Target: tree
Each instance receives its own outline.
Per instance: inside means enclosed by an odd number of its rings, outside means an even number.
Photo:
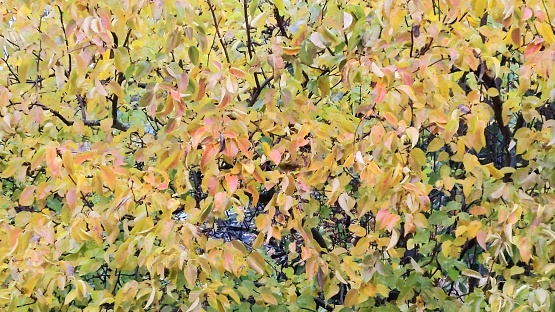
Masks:
[[[518,1],[356,1],[210,0],[38,1],[12,0],[0,4],[2,60],[0,75],[1,227],[0,308],[8,310],[154,310],[158,311],[309,310],[343,311],[374,308],[383,311],[508,309],[550,311],[554,304],[555,211],[553,146],[555,131],[553,60],[555,56],[554,3],[542,0]]]

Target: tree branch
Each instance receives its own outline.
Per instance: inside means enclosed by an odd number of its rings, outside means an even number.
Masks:
[[[63,13],[60,6],[57,6],[60,15],[60,19],[64,37],[68,59],[68,65],[67,76],[68,78],[70,74],[72,69],[72,63],[71,56],[69,48],[69,44],[67,36],[66,31],[65,25],[63,19]]]
[[[214,24],[216,32],[225,55],[227,62],[230,63],[230,59],[226,48],[225,42],[224,42],[220,32],[218,23],[216,17],[215,12],[210,0],[207,0],[207,3],[211,12],[212,17]]]
[[[273,76],[267,77],[260,87],[255,90],[248,102],[248,107],[252,107],[257,100],[260,95],[262,91],[270,82],[273,78]]]
[[[36,106],[49,111],[55,116],[61,120],[66,126],[72,126],[74,123],[74,121],[68,119],[63,116],[59,111],[52,109],[45,105],[36,101],[35,103],[30,104],[30,107]],[[82,110],[83,108],[82,115],[82,119],[83,123],[87,126],[92,127],[100,126],[100,120],[90,120],[86,119],[86,115],[84,112],[84,98],[77,94],[77,99]],[[129,129],[129,125],[123,123],[117,119],[113,118],[112,128],[118,130],[125,132]]]
[[[17,82],[20,83],[20,80],[18,76],[13,70],[13,69],[7,61],[7,57],[6,59],[2,58],[1,58],[2,60],[5,64],[12,75]]]
[[[249,59],[251,59],[252,60],[254,52],[250,31],[250,25],[248,17],[248,1],[250,0],[243,0],[243,8],[245,20],[246,27],[247,41],[247,50],[249,55]],[[258,77],[258,75],[255,71],[254,76],[254,77],[257,89],[260,89],[260,85]]]

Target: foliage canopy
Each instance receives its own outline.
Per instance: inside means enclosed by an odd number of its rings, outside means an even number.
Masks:
[[[302,1],[298,0],[95,0],[53,1],[0,0],[0,45],[3,49],[0,77],[0,259],[0,307],[7,310],[120,311],[153,310],[159,311],[308,310],[347,311],[351,309],[476,311],[488,307],[492,311],[553,310],[555,262],[555,196],[551,186],[555,177],[555,74],[554,1],[537,0]]]

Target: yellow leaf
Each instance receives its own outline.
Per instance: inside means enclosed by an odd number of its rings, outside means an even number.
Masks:
[[[285,10],[283,0],[274,0],[273,2],[276,7],[278,10],[279,14],[283,16],[285,12]]]
[[[5,179],[10,177],[14,175],[16,173],[17,169],[21,167],[21,166],[22,165],[17,162],[11,161],[8,165],[4,170],[1,175],[1,178]]]
[[[481,279],[482,277],[482,276],[479,272],[469,269],[463,269],[461,272],[461,274],[466,276],[478,279]]]
[[[358,304],[359,294],[359,293],[357,289],[350,289],[346,294],[344,302],[345,306],[352,307]]]
[[[277,305],[278,303],[277,299],[270,293],[261,293],[263,301],[271,305]]]
[[[148,309],[153,302],[156,294],[156,287],[155,289],[154,284],[152,284],[151,287],[151,293],[149,298],[144,308],[144,309]]]
[[[536,20],[535,23],[536,28],[539,34],[543,37],[546,42],[550,44],[554,44],[555,42],[555,36],[552,28],[549,24],[540,22]]]
[[[411,140],[412,148],[413,148],[418,144],[419,136],[419,130],[413,127],[410,127],[405,130],[407,135],[409,136]]]
[[[263,275],[264,273],[265,262],[263,258],[257,251],[253,251],[248,257],[247,260],[249,267],[256,271],[258,274]]]
[[[445,144],[444,140],[441,138],[437,137],[433,139],[428,146],[427,152],[435,152],[442,148]]]
[[[488,5],[489,0],[472,0],[471,4],[473,11],[473,13],[474,17],[478,18],[482,18],[482,17],[485,12],[485,10]]]
[[[462,225],[458,227],[457,228],[455,232],[455,236],[458,237],[462,235],[462,234],[466,232],[467,228],[466,226]]]
[[[113,190],[115,188],[116,184],[116,177],[112,169],[113,168],[111,168],[107,166],[100,166],[100,170],[102,171],[103,179],[105,182],[106,186]]]
[[[466,235],[468,239],[472,239],[475,238],[478,232],[482,226],[482,224],[480,221],[476,220],[474,220],[467,226],[467,230]]]
[[[396,88],[404,93],[414,102],[418,101],[417,100],[416,96],[414,93],[414,92],[410,86],[406,85],[401,85],[397,87]]]
[[[24,190],[22,192],[19,199],[19,204],[22,206],[31,206],[34,202],[35,198],[34,197],[34,192],[37,186],[31,185],[30,186],[26,186]]]

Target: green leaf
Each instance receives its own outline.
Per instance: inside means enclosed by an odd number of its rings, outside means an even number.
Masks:
[[[190,46],[188,50],[188,55],[191,62],[193,64],[196,66],[199,66],[199,50],[194,46]]]

